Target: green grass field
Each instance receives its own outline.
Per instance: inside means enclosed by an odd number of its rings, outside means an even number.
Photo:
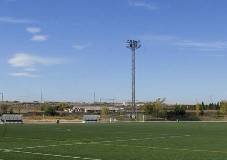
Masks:
[[[8,126],[0,125],[0,160],[61,160],[65,159],[102,160],[222,160],[227,159],[227,123],[117,123],[115,124],[71,124],[49,125],[6,125]]]

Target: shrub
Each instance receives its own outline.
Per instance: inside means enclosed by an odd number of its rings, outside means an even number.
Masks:
[[[54,116],[58,115],[57,111],[56,113],[56,108],[51,106],[48,106],[45,110],[45,115]]]
[[[174,110],[175,115],[178,117],[181,116],[179,117],[183,117],[186,113],[186,112],[185,108],[179,105],[177,105]]]

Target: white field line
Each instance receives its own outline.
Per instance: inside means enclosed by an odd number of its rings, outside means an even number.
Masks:
[[[82,142],[68,143],[58,144],[44,145],[32,146],[24,147],[14,148],[14,150],[32,149],[37,148],[46,148],[51,147],[68,146],[78,145],[91,144],[98,144],[120,142],[137,141],[149,140],[156,139],[161,139],[178,138],[188,137],[191,136],[187,134],[187,135],[180,136],[178,135],[166,136],[165,138],[164,136],[158,137],[154,137],[140,138],[124,139],[109,140],[101,141]]]
[[[197,149],[183,148],[179,148],[161,147],[149,146],[139,145],[135,145],[121,144],[123,145],[117,144],[113,144],[113,142],[122,141],[128,141],[141,140],[141,139],[132,139],[122,140],[118,139],[120,140],[110,141],[106,141],[88,142],[81,142],[66,144],[60,144],[54,145],[56,144],[44,146],[37,146],[21,148],[14,148],[19,150],[24,149],[28,149],[41,148],[50,147],[67,146],[79,145],[96,144],[100,144],[108,146],[112,146],[125,147],[133,147],[146,149],[161,150],[170,150],[181,151],[198,152],[216,153],[218,153],[227,154],[227,151],[210,150],[202,149]],[[182,136],[178,136],[160,137],[146,138],[142,139],[143,140],[149,139],[168,138],[175,138],[184,137],[188,137],[191,135],[186,135]],[[0,149],[0,151],[3,150],[6,152],[9,150],[5,149]],[[98,159],[89,159],[92,160],[100,160]],[[40,154],[38,153],[33,153],[35,154]],[[73,156],[69,157],[67,158],[73,158],[71,157]],[[42,155],[46,155],[48,154],[44,154]],[[22,150],[21,153],[23,153]],[[85,158],[80,158],[83,159]],[[30,152],[32,153],[34,152]],[[65,156],[64,158],[66,158]]]
[[[5,137],[3,138],[9,139],[20,140],[24,141],[24,140],[28,141],[27,140],[35,141],[39,142],[37,141],[50,142],[54,142],[58,143],[59,141],[59,143],[66,142],[64,143],[69,142],[81,142],[81,140],[59,140],[49,139],[43,139],[39,138],[41,139],[37,138],[28,138],[16,137],[18,138],[10,137]],[[93,140],[91,139],[87,139],[86,138],[82,139],[82,140],[87,141]]]
[[[82,157],[77,156],[65,155],[56,154],[44,153],[36,152],[24,151],[16,150],[4,149],[0,149],[0,151],[7,152],[20,153],[27,154],[38,155],[45,156],[54,157],[67,158],[76,159],[91,160],[102,160],[98,158]]]
[[[71,141],[69,142],[75,141],[79,141],[77,140],[62,140],[48,139],[35,138],[31,138],[17,137],[10,137],[6,136],[8,137],[1,137],[7,139],[8,139],[23,140],[21,141],[25,140],[38,141],[56,142],[64,142]],[[105,139],[107,138],[99,137],[94,137],[93,139],[87,138],[83,138],[83,140],[92,140],[97,139],[97,140],[101,139]],[[122,138],[120,137],[113,137],[113,139]]]
[[[38,141],[56,142],[65,142],[69,141],[72,142],[72,141],[76,142],[79,140],[62,140],[50,139],[34,138],[17,137],[14,137],[6,136],[1,138],[6,139],[10,139],[23,140],[21,141],[25,140]],[[83,140],[87,140],[102,139],[107,139],[103,137],[95,137],[91,139],[89,138],[83,138]],[[149,136],[147,135],[151,136],[153,134],[143,134],[139,136]],[[164,135],[165,136],[171,136],[171,134],[159,134],[162,136]],[[123,137],[119,137],[119,136],[117,137],[113,137],[113,139],[118,139]]]
[[[56,143],[56,141],[61,142],[68,141],[66,140],[61,140],[47,139],[35,138],[31,138],[17,137],[3,137],[6,139],[10,139],[23,140],[39,141],[44,141],[51,142],[55,141]]]
[[[226,119],[224,122],[224,120],[222,121],[218,120],[220,121],[178,121],[180,122],[174,121],[122,121],[118,123],[227,123]]]
[[[25,140],[38,141],[54,142],[65,142],[69,141],[72,142],[72,141],[76,142],[80,140],[62,140],[48,139],[35,138],[31,138],[17,137],[10,137],[6,136],[8,137],[4,137],[2,138],[8,139],[23,140],[21,141]],[[101,139],[105,139],[107,138],[99,137],[95,137],[92,139],[88,138],[84,138],[81,140],[88,140]],[[114,137],[114,139],[119,138],[121,137]]]
[[[134,145],[129,145],[125,144],[121,145],[113,144],[103,144],[107,146],[113,145],[111,146],[126,147],[134,147],[147,149],[160,150],[169,150],[182,151],[197,152],[203,152],[214,153],[218,153],[227,154],[227,151],[223,151],[211,150],[201,149],[197,149],[181,148],[176,148],[160,147],[150,146]]]
[[[89,144],[102,144],[107,146],[114,145],[112,146],[127,147],[134,147],[147,149],[160,150],[170,150],[181,151],[198,152],[217,153],[227,154],[227,151],[208,150],[204,149],[196,149],[182,148],[178,148],[160,147],[151,146],[137,145],[133,145],[121,144],[123,145],[116,144],[112,144],[113,142],[122,141],[127,141],[142,140],[151,139],[155,139],[162,138],[160,139],[171,138],[188,137],[191,135],[186,135],[182,136],[176,136],[162,137],[155,137],[140,139],[132,139],[122,140],[118,139],[114,141],[108,141],[90,142],[81,142],[66,144],[59,144],[55,145],[55,144],[44,146],[37,146],[21,148],[14,148],[18,150],[14,151],[16,150],[4,149],[0,149],[0,151],[8,152],[12,152],[30,154],[39,155],[57,157],[68,158],[90,160],[100,160],[102,159],[97,159],[85,157],[84,158],[80,157],[76,157],[63,155],[58,155],[50,154],[38,153],[21,151],[19,150],[26,149],[42,148],[49,147],[68,146],[76,145]]]
[[[52,142],[81,142],[81,140],[60,140],[48,139],[32,138],[28,138],[18,137],[14,138],[16,137],[5,137],[3,138],[10,139],[25,140],[41,141]],[[181,137],[178,135],[168,135],[166,134],[165,136],[155,137],[141,138],[143,139],[131,138],[132,141],[133,140],[145,140],[159,138],[161,139],[168,138]],[[118,142],[123,141],[121,142],[125,141],[129,141],[130,139],[128,140],[122,139],[122,140],[118,138],[122,138],[120,137],[115,137],[112,139],[118,139],[116,140],[112,140],[115,141],[120,141]],[[106,139],[102,137],[95,137],[94,139],[90,139],[86,138],[82,139],[83,140],[87,140],[85,141],[89,140],[91,141],[95,139]],[[188,133],[187,135],[183,135],[186,136],[190,136]],[[109,140],[106,140],[106,142],[109,142]]]

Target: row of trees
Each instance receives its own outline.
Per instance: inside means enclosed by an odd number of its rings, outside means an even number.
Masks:
[[[199,105],[200,105],[201,110],[219,110],[220,108],[220,102],[214,103],[205,104],[203,101],[201,104],[197,103]]]
[[[212,110],[214,109],[218,111],[218,114],[227,114],[227,102],[223,101],[216,103],[211,103],[207,105],[205,105],[203,101],[200,105],[198,102],[195,106],[195,108],[197,115],[204,115],[204,111],[206,110],[210,110],[208,109]]]
[[[186,110],[195,110],[196,116],[202,116],[205,114],[205,110],[214,109],[214,108],[218,111],[217,114],[220,115],[227,115],[227,101],[223,101],[219,103],[211,103],[207,105],[202,102],[201,104],[197,103],[196,105],[186,106],[188,105],[180,105],[176,104],[176,105],[167,106],[165,103],[165,99],[160,99],[160,98],[152,102],[148,103],[142,106],[141,109],[145,114],[146,115],[150,115],[154,117],[165,118],[170,118],[168,119],[176,118],[176,119],[185,117],[186,115],[188,116],[189,114],[186,114]]]
[[[172,117],[180,118],[185,116],[186,114],[186,110],[195,110],[196,116],[200,116],[204,115],[205,111],[206,110],[210,108],[208,107],[216,107],[218,111],[218,114],[222,114],[223,115],[227,114],[227,101],[223,101],[219,103],[215,103],[209,104],[207,105],[202,102],[201,104],[197,103],[196,105],[192,105],[189,107],[185,105],[179,105],[177,104],[173,106],[168,106],[165,102],[165,98],[159,98],[153,102],[148,103],[144,105],[140,108],[146,115],[150,115],[153,117],[167,118]],[[40,105],[40,110],[44,112],[46,114],[44,115],[54,116],[59,115],[60,111],[65,111],[63,110],[67,109],[71,107],[69,105],[65,103],[61,103],[53,105],[48,103],[45,103]],[[0,104],[0,114],[8,113],[12,113],[14,112],[13,107],[7,104]],[[102,118],[108,118],[110,113],[110,111],[108,107],[107,106],[103,106],[100,113]]]
[[[146,115],[153,115],[151,116],[155,117],[159,118],[157,117],[164,118],[173,117],[173,116],[177,118],[179,117],[183,117],[186,113],[186,110],[184,106],[178,105],[176,103],[174,110],[169,110],[167,109],[167,105],[165,103],[165,99],[158,98],[158,99],[153,102],[145,104],[141,109],[143,110]]]

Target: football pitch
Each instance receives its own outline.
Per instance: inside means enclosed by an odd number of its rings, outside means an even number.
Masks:
[[[0,125],[0,160],[69,160],[73,159],[82,160],[222,160],[227,159],[227,123],[210,123],[190,122],[170,123],[164,122],[162,123],[155,122],[151,123],[126,123],[104,124],[52,124],[40,125],[36,124],[30,125],[26,124],[18,125]]]

